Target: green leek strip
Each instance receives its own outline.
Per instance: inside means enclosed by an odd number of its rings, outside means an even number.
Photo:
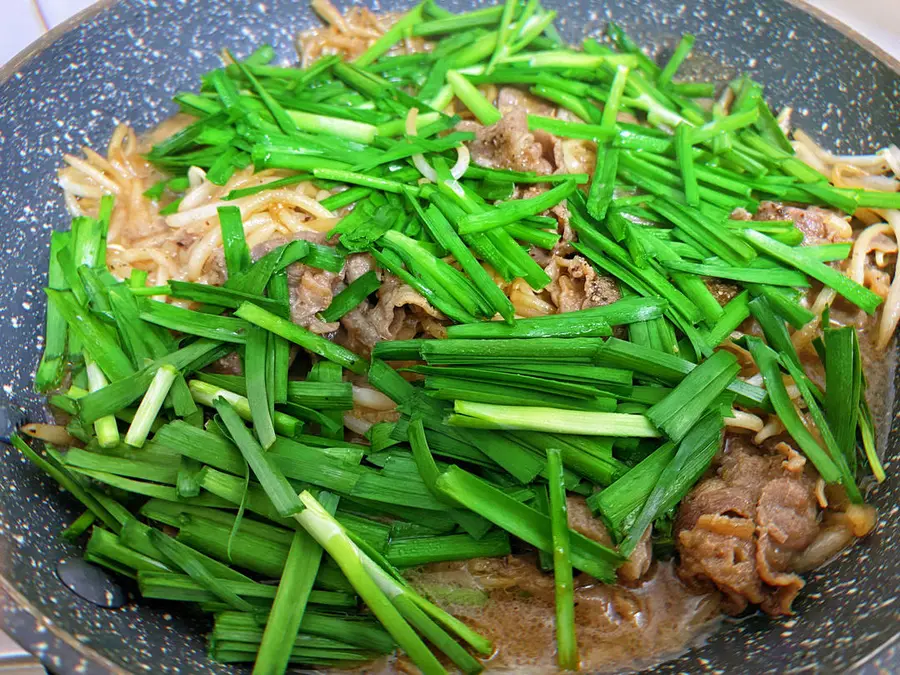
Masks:
[[[228,276],[232,276],[246,271],[251,263],[250,251],[246,241],[240,209],[235,206],[227,206],[217,208],[222,236],[222,243]]]
[[[566,670],[577,670],[579,663],[577,642],[575,632],[574,599],[574,589],[567,514],[566,494],[561,455],[559,449],[553,448],[547,451],[548,465],[548,480],[554,575],[555,583],[557,658],[559,668]]]
[[[473,558],[507,556],[511,551],[508,535],[501,531],[494,531],[477,540],[467,534],[455,534],[431,537],[420,537],[409,539],[393,539],[384,554],[390,563],[400,568],[406,568],[436,562],[462,560],[468,560]]]
[[[247,399],[249,404],[254,431],[259,442],[263,449],[267,449],[275,442],[276,434],[270,408],[271,399],[269,395],[266,378],[266,365],[268,357],[268,333],[264,329],[254,326],[247,330],[247,342],[244,355],[244,369],[246,379]]]
[[[479,294],[469,280],[455,268],[427,251],[415,240],[395,230],[389,230],[382,237],[379,243],[395,251],[404,261],[408,269],[417,273],[433,290],[445,293],[466,311],[473,315],[483,313],[483,303]]]
[[[681,173],[686,203],[692,207],[700,207],[700,195],[694,163],[691,141],[691,128],[682,123],[675,129],[675,143],[676,155]]]
[[[449,252],[457,261],[494,312],[499,313],[508,323],[513,319],[514,309],[508,298],[484,269],[450,224],[441,211],[435,205],[431,205],[422,212],[416,199],[412,198],[411,202],[428,229],[434,239]]]
[[[832,268],[827,265],[810,259],[802,254],[798,254],[793,248],[785,245],[757,231],[748,229],[742,232],[743,236],[756,248],[762,253],[799,270],[833,289],[850,302],[871,315],[883,300],[875,293],[845,276],[839,271]]]
[[[494,360],[510,361],[520,359],[527,360],[557,360],[573,363],[584,363],[589,364],[603,347],[603,341],[593,338],[533,338],[528,340],[508,339],[464,340],[425,340],[419,346],[421,357],[430,364],[435,365],[461,363],[477,363]]]
[[[586,123],[599,122],[601,115],[600,111],[584,102],[576,96],[567,92],[544,85],[537,85],[529,89],[530,93],[554,103],[559,107],[570,111]]]
[[[273,395],[269,406],[287,402],[289,384],[288,379],[291,362],[291,347],[288,341],[279,336],[269,334],[269,347],[272,351],[272,365],[274,369],[272,376],[271,386]],[[284,312],[289,313],[290,290],[286,270],[281,270],[272,275],[267,286],[267,292],[272,299],[277,301],[279,308],[273,313]],[[267,387],[271,384],[267,380]]]
[[[464,400],[468,402],[494,403],[499,405],[516,406],[527,406],[576,410],[587,410],[603,412],[613,412],[616,407],[615,399],[596,395],[589,398],[571,396],[523,387],[514,386],[508,383],[492,383],[480,381],[472,381],[462,378],[430,375],[426,379],[426,388],[429,394],[440,400]]]
[[[169,567],[161,561],[134,550],[122,544],[117,536],[100,527],[94,527],[85,548],[85,559],[89,562],[93,562],[97,559],[102,559],[108,561],[113,561],[135,572],[142,571],[171,571]]]
[[[327,134],[366,144],[371,144],[377,134],[377,129],[374,125],[358,121],[303,112],[295,110],[288,110],[287,114],[291,121],[301,130],[316,133]]]
[[[671,274],[672,280],[682,291],[699,309],[708,323],[713,323],[721,317],[723,310],[718,301],[709,290],[703,280],[689,274],[676,272]],[[657,260],[664,267],[673,262],[678,263],[683,262],[680,255],[674,250],[671,242],[664,241],[652,235],[646,230],[627,223],[625,227],[628,236],[637,238],[648,251],[653,259]]]
[[[193,400],[202,405],[210,408],[215,407],[214,402],[216,398],[221,397],[227,400],[241,418],[248,421],[252,421],[252,412],[250,403],[247,398],[217,386],[198,380],[190,380],[188,386]],[[273,417],[273,423],[276,432],[284,436],[293,437],[303,429],[303,422],[287,414],[276,411]]]
[[[553,548],[550,518],[517,500],[485,481],[455,466],[451,466],[437,478],[436,487],[450,498],[466,506],[508,532],[541,550],[551,552]],[[623,561],[617,553],[575,532],[570,531],[570,558],[574,566],[604,582],[611,583],[615,578],[615,567]]]
[[[745,290],[737,295],[725,305],[723,314],[714,325],[703,333],[706,340],[710,345],[717,346],[727,339],[750,315],[749,304],[749,292]]]
[[[50,301],[46,309],[45,338],[43,354],[35,376],[35,387],[37,391],[47,391],[56,387],[59,383],[63,375],[66,358],[67,326],[66,320],[56,305]],[[67,232],[52,232],[50,242],[50,254],[48,276],[48,287],[61,291],[66,290],[67,286],[58,257],[59,252],[70,245],[71,234]]]
[[[304,328],[264,310],[250,303],[243,303],[234,314],[248,322],[263,328],[297,344],[311,352],[330,360],[358,374],[362,374],[367,369],[367,362],[352,352],[321,337]]]
[[[535,497],[533,507],[545,516],[550,516],[550,507],[548,490],[545,485],[537,485],[535,488]],[[553,554],[549,552],[538,550],[538,564],[543,571],[553,571]]]
[[[410,371],[429,376],[447,376],[456,380],[471,380],[492,383],[501,383],[523,388],[536,390],[543,393],[551,393],[563,395],[570,397],[590,399],[597,397],[600,392],[597,386],[588,385],[570,381],[565,375],[561,375],[562,379],[552,379],[544,373],[533,375],[516,372],[505,368],[491,368],[483,366],[474,367],[460,366],[413,366]],[[560,374],[553,372],[554,377]]]
[[[161,302],[150,300],[145,303],[140,314],[140,318],[151,323],[165,327],[172,330],[220,341],[241,344],[245,343],[248,324],[238,318],[221,316],[199,312]]]
[[[92,511],[88,509],[82,513],[79,517],[63,530],[60,536],[70,542],[74,542],[82,536],[96,521],[97,517]]]
[[[356,307],[379,288],[381,284],[375,272],[370,270],[352,282],[335,296],[328,308],[319,313],[318,317],[324,322],[328,323],[336,321]]]
[[[140,522],[132,516],[122,526],[119,538],[121,544],[137,551],[146,556],[162,561],[164,557],[150,540],[149,534],[152,528]],[[251,581],[248,577],[226,565],[203,554],[179,541],[169,538],[170,542],[177,548],[185,549],[187,553],[198,559],[214,578],[245,582]]]
[[[295,492],[269,454],[264,452],[246,427],[236,411],[226,399],[219,397],[213,402],[217,411],[242,455],[265,490],[279,514],[283,517],[287,517],[303,509],[303,505],[298,500]]]
[[[611,146],[608,142],[600,141],[597,145],[597,157],[595,169],[589,192],[586,208],[589,214],[596,219],[601,221],[606,218],[607,212],[612,201],[615,185],[615,180],[618,168],[619,149]]]
[[[612,337],[605,342],[596,360],[598,364],[627,369],[669,383],[676,383],[697,367],[694,363],[673,355],[668,355]],[[740,404],[752,408],[758,408],[765,405],[767,394],[762,388],[756,387],[740,380],[736,380],[728,386],[728,391],[735,393]]]
[[[290,653],[301,626],[307,603],[322,557],[322,548],[304,531],[298,530],[294,532],[286,563],[260,645],[253,671],[254,675],[279,675],[284,672],[290,659]],[[326,511],[333,514],[339,500],[332,495],[320,493],[319,499]]]
[[[545,431],[563,434],[578,434],[594,436],[639,437],[653,438],[660,435],[656,428],[645,416],[604,412],[575,411],[544,407],[508,406],[462,401],[456,401],[454,407],[457,416],[450,420],[451,424],[465,425],[465,418],[472,418],[489,423],[495,429]]]
[[[573,181],[580,185],[587,183],[591,178],[586,173],[574,174],[563,174],[541,175],[530,172],[520,172],[504,169],[493,169],[479,166],[471,162],[464,175],[464,178],[488,180],[498,182],[521,183],[559,183]]]
[[[317,168],[313,170],[314,176],[320,179],[368,187],[387,192],[401,194],[411,190],[415,193],[416,189],[400,182],[356,172],[335,169]]]
[[[534,216],[556,205],[573,193],[577,186],[573,180],[559,185],[535,197],[508,201],[493,209],[480,213],[466,215],[458,222],[458,230],[461,235],[465,235],[482,232],[509,225],[529,216]]]
[[[718,351],[694,369],[660,402],[649,409],[646,414],[656,427],[664,431],[673,441],[680,442],[700,418],[706,410],[734,379],[740,371],[740,367],[732,353],[723,351]]]
[[[203,304],[208,304],[235,309],[243,302],[251,302],[271,311],[275,311],[280,307],[280,303],[276,300],[258,295],[243,292],[218,286],[210,286],[206,284],[171,280],[166,284],[167,289],[165,294],[171,297],[189,300]]]
[[[562,315],[554,315],[550,317],[536,317],[537,320],[525,319],[518,320],[512,325],[496,322],[452,325],[450,329],[469,328],[473,330],[453,331],[452,336],[448,330],[448,337],[465,339],[480,338],[526,339],[531,338],[572,338],[605,337],[613,334],[610,326],[601,316],[575,312]],[[551,318],[555,319],[552,321],[542,320]]]
[[[312,385],[318,388],[345,386],[349,384],[342,381],[342,368],[337,364],[327,361],[321,361],[313,365],[308,375],[308,379]],[[327,431],[321,423],[321,435],[338,440],[344,440],[343,414],[337,410],[329,413],[325,412],[319,413],[332,422],[333,430]],[[297,398],[297,386],[289,390],[292,404]],[[350,400],[348,409],[352,408],[352,387],[347,387],[350,391]]]
[[[163,365],[158,369],[143,398],[125,436],[125,443],[138,448],[142,447],[176,378],[180,374],[170,365]]]
[[[859,418],[860,403],[862,395],[862,366],[857,356],[858,351],[856,330],[852,325],[840,328],[828,328],[824,330],[824,342],[826,351],[825,366],[825,408],[828,424],[834,433],[835,439],[848,464],[853,469],[856,465],[856,430],[863,424]]]
[[[589,507],[603,519],[614,541],[620,541],[624,539],[627,529],[654,488],[660,476],[675,454],[676,444],[668,441],[654,451],[633,468],[605,489],[590,496],[587,501]]]
[[[119,532],[120,524],[113,514],[96,499],[67,468],[51,456],[44,457],[35,451],[17,434],[12,434],[9,441],[19,452],[71,494],[87,508],[91,510],[108,528],[115,532]]]
[[[200,473],[204,466],[197,461],[187,456],[182,456],[180,460],[178,474],[176,480],[177,495],[181,498],[195,497],[200,494]]]
[[[781,359],[790,359],[806,385],[816,396],[821,401],[822,394],[819,388],[808,378],[785,325],[783,321],[775,314],[765,297],[755,298],[749,305],[750,312],[762,329],[767,343],[780,354]]]
[[[93,425],[101,448],[109,448],[116,447],[120,441],[120,437],[116,419],[114,415],[106,415],[96,420]],[[85,367],[90,390],[93,393],[101,390],[109,384],[103,372],[85,350],[84,357]]]
[[[806,427],[797,413],[784,385],[778,362],[778,355],[760,339],[752,336],[745,336],[746,343],[763,377],[773,408],[789,434],[797,443],[806,456],[810,459],[826,483],[836,483],[842,479],[840,469],[822,448]]]
[[[364,564],[361,553],[342,528],[311,494],[304,492],[300,495],[304,509],[294,516],[299,524],[318,542],[340,567],[369,608],[414,663],[427,675],[444,675],[446,671],[405,620],[386,594],[384,589],[371,575],[370,569]]]
[[[685,272],[692,274],[749,283],[765,284],[777,286],[798,287],[807,288],[809,284],[804,274],[789,269],[758,268],[748,267],[742,268],[719,264],[707,264],[682,261],[667,261],[662,264],[669,269]]]
[[[58,291],[48,288],[45,291],[50,301],[56,306],[68,325],[70,336],[77,338],[82,347],[91,357],[110,380],[115,382],[134,374],[135,370],[128,357],[120,347],[107,326],[88,310],[79,305],[71,291]]]
[[[786,293],[784,289],[756,284],[746,284],[747,288],[754,297],[765,297],[771,305],[773,310],[796,329],[800,329],[816,317],[807,309],[795,301]]]
[[[474,115],[483,126],[490,126],[498,122],[501,117],[500,111],[483,96],[465,77],[455,70],[447,70],[446,78],[456,96]]]
[[[190,345],[150,363],[134,375],[109,385],[96,393],[92,393],[78,400],[79,418],[85,423],[90,423],[107,414],[114,414],[126,407],[143,394],[152,381],[158,369],[163,365],[170,364],[178,370],[185,371],[203,367],[220,356],[224,356],[217,343],[202,339]]]
[[[779,361],[794,379],[803,399],[806,403],[809,414],[816,427],[829,455],[841,472],[843,485],[851,502],[859,504],[863,503],[863,498],[857,485],[854,473],[851,469],[846,456],[838,444],[832,431],[807,381],[806,375],[802,368],[784,355],[779,355]]]
[[[863,397],[860,402],[859,421],[859,428],[861,440],[866,457],[873,475],[877,482],[881,483],[886,479],[886,475],[877,452],[874,423],[867,403]]]
[[[666,466],[633,523],[629,526],[626,538],[619,547],[619,552],[627,557],[632,553],[652,522],[677,505],[686,495],[691,488],[707,470],[721,444],[723,423],[721,415],[717,411],[711,410],[698,421],[681,442],[673,458]]]
[[[328,638],[340,636],[341,641],[359,648],[380,653],[388,653],[393,651],[395,645],[388,634],[373,621],[351,615],[345,617],[307,610],[303,616],[300,627],[301,635]],[[224,611],[216,614],[213,637],[225,637],[230,635],[234,639],[241,639],[247,642],[259,643],[263,635],[263,629],[259,624],[256,616],[244,613]]]
[[[601,120],[600,124],[600,128],[610,133],[615,133],[616,123],[623,95],[628,78],[629,72],[629,67],[625,64],[621,64],[616,67],[615,74],[611,84],[608,96],[605,101]]]
[[[670,58],[660,73],[657,79],[658,86],[663,89],[667,89],[672,83],[672,79],[684,61],[688,56],[692,48],[695,41],[695,36],[688,34],[684,34],[672,54]]]
[[[213,576],[207,568],[192,553],[188,548],[178,546],[168,537],[153,529],[149,529],[147,535],[151,544],[169,561],[175,566],[181,570],[199,585],[238,611],[254,612],[254,607]]]
[[[409,422],[408,438],[413,457],[420,476],[427,487],[437,498],[444,498],[436,489],[435,482],[439,474],[439,470],[431,452],[424,427],[420,419],[414,419]],[[479,539],[476,534],[486,531],[489,525],[478,516],[465,509],[454,509],[451,513],[452,517],[471,535]],[[400,566],[402,564],[394,560],[393,564]],[[503,555],[498,553],[494,555]]]
[[[410,34],[419,34],[415,32],[417,26],[426,25],[433,22],[422,22],[423,9],[429,4],[422,1],[397,20],[389,29],[361,54],[354,59],[353,63],[360,67],[368,66],[390,50],[395,44]]]
[[[608,305],[590,308],[562,314],[516,320],[512,326],[497,322],[484,322],[449,326],[447,336],[451,339],[524,338],[541,337],[590,337],[607,335],[604,326],[621,325],[661,317],[669,304],[661,298],[630,297],[622,299]],[[578,333],[588,329],[591,333]]]

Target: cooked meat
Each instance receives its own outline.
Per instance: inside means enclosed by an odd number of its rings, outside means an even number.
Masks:
[[[375,262],[371,255],[367,253],[351,254],[346,259],[344,267],[344,274],[346,283],[350,284],[371,270],[375,269]]]
[[[844,241],[841,237],[830,231],[826,223],[827,212],[817,207],[810,207],[806,209],[783,205],[772,202],[762,202],[752,220],[760,221],[785,220],[792,220],[796,226],[804,235],[803,245],[813,245],[835,241]]]
[[[377,294],[378,300],[374,305],[367,301],[347,313],[340,321],[345,333],[340,340],[347,348],[362,354],[368,354],[376,342],[383,340],[398,340],[409,339],[422,332],[437,337],[445,336],[441,320],[444,316],[432,307],[421,295],[392,275],[385,273],[382,284]]]
[[[790,448],[781,447],[774,453],[762,452],[736,436],[729,438],[715,474],[698,483],[681,505],[676,523],[676,541],[680,559],[679,574],[686,583],[703,586],[712,584],[725,595],[727,612],[740,613],[750,604],[758,604],[771,615],[790,614],[792,602],[805,583],[793,571],[793,560],[812,544],[819,532],[819,510],[815,493],[816,475],[801,456]]]
[[[720,305],[724,306],[740,292],[740,287],[736,285],[712,278],[704,278],[704,282],[709,290],[716,299]]]
[[[585,259],[577,255],[570,259],[554,256],[544,269],[551,278],[551,284],[546,288],[560,313],[573,311],[610,304],[621,298],[616,281],[610,277],[599,275]]]
[[[228,375],[243,375],[243,370],[241,358],[237,352],[232,352],[210,364],[209,369],[212,373]]]
[[[317,334],[329,334],[337,330],[339,326],[338,322],[326,323],[317,318],[316,314],[330,306],[342,277],[341,273],[334,273],[309,267],[298,262],[288,267],[288,281],[290,289],[291,318],[293,322],[304,327]]]
[[[569,526],[575,531],[605,546],[615,548],[612,540],[605,526],[601,520],[593,516],[584,498],[576,495],[569,495],[566,500],[567,504]],[[636,582],[646,574],[650,567],[652,560],[652,547],[649,527],[626,563],[617,569],[617,574],[620,581],[629,582]]]
[[[539,174],[550,174],[553,170],[552,164],[544,157],[544,147],[528,129],[526,109],[519,107],[510,110],[495,124],[485,128],[472,122],[463,122],[458,125],[459,130],[473,130],[477,137],[468,144],[472,159],[478,165],[490,168],[500,168],[521,171],[532,171]]]
[[[300,263],[295,263],[287,268],[288,278],[291,294],[290,302],[291,308],[291,317],[294,322],[318,334],[331,334],[339,328],[338,322],[324,323],[315,315],[329,306],[347,271],[346,267],[341,273],[334,273],[306,266]],[[286,238],[276,237],[251,249],[251,256],[254,262],[272,250],[288,242]],[[326,233],[311,231],[300,231],[293,235],[292,240],[302,240],[320,244],[326,244]]]
[[[514,87],[501,87],[498,92],[497,97],[496,104],[501,113],[505,114],[520,109],[530,114],[535,114],[543,116],[554,116],[557,109],[552,105],[543,99],[533,96]]]

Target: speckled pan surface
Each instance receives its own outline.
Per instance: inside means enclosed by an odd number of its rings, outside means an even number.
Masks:
[[[226,46],[243,55],[261,42],[273,43],[282,59],[293,58],[293,34],[315,21],[305,1],[284,0],[126,0],[100,11],[16,68],[0,86],[0,408],[0,432],[18,420],[44,417],[41,399],[31,392],[31,380],[40,352],[44,302],[42,294],[50,229],[69,227],[54,176],[62,155],[86,144],[102,149],[117,122],[126,121],[143,131],[173,112],[172,93],[195,86],[199,74],[218,65],[217,52]],[[693,32],[704,57],[694,58],[691,65],[723,81],[744,70],[766,84],[775,103],[795,106],[799,125],[845,153],[900,142],[900,75],[843,34],[781,0],[714,0],[686,3],[676,0],[596,2],[545,1],[561,11],[560,28],[570,41],[599,32],[609,17],[621,22],[643,44],[657,44],[664,53],[683,31]],[[26,647],[42,656],[49,668],[63,672],[232,672],[205,659],[201,634],[206,626],[165,605],[133,602],[118,610],[102,610],[79,599],[62,586],[53,572],[58,559],[78,552],[57,538],[58,532],[79,513],[76,503],[4,445],[0,449],[0,623]],[[780,673],[789,672],[899,672],[900,662],[892,643],[900,627],[899,478],[894,474],[874,498],[883,517],[876,533],[821,572],[812,575],[792,618],[773,621],[755,617],[727,626],[703,646],[653,671],[658,672]],[[457,11],[473,3],[453,0],[445,4]],[[897,461],[888,461],[888,473],[897,473]],[[897,440],[889,448],[888,457],[897,456]]]

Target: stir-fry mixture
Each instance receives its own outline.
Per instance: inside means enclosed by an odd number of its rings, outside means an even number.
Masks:
[[[531,0],[452,14],[427,0],[401,16],[379,16],[357,7],[342,15],[326,1],[314,1],[327,26],[299,36],[300,64],[275,66],[268,45],[243,58],[225,50],[222,67],[203,75],[198,90],[175,96],[181,112],[142,139],[124,125],[115,131],[107,155],[66,156],[59,179],[74,220],[51,238],[46,339],[35,382],[58,414],[57,423],[24,426],[43,446],[12,442],[86,507],[65,536],[86,539],[85,559],[135,580],[143,597],[195,604],[213,617],[209,656],[223,662],[255,662],[254,674],[282,673],[289,665],[478,672],[485,667],[595,670],[652,663],[678,652],[721,612],[787,614],[804,583],[799,574],[821,565],[877,524],[865,493],[883,478],[874,429],[889,395],[866,365],[883,361],[900,315],[900,277],[894,273],[900,236],[900,151],[894,146],[861,158],[832,155],[790,124],[790,110],[771,111],[758,84],[744,76],[730,82],[681,81],[678,73],[695,40],[686,34],[663,64],[652,61],[616,24],[574,49],[552,28],[556,13]]]

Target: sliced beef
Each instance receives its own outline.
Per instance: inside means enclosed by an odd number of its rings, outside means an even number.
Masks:
[[[432,307],[421,295],[392,275],[385,273],[382,284],[377,294],[377,302],[373,303],[366,301],[346,314],[340,321],[344,331],[339,340],[348,348],[361,354],[368,354],[376,343],[382,340],[397,340],[410,339],[421,333],[436,337],[444,337],[443,315]]]
[[[711,293],[716,299],[720,305],[724,306],[734,298],[740,291],[740,287],[736,285],[713,278],[704,278],[704,282]]]
[[[561,313],[610,304],[621,298],[617,284],[613,278],[598,274],[594,269],[583,257],[577,255],[570,259],[554,256],[544,269],[551,278],[551,283],[547,288],[553,302]]]
[[[583,497],[574,495],[569,495],[566,500],[567,504],[569,525],[571,529],[607,547],[614,548],[614,544],[603,522],[594,516]],[[617,575],[620,581],[629,582],[635,582],[642,578],[649,570],[652,560],[652,546],[650,538],[650,528],[648,528],[629,558],[627,562],[618,568]]]
[[[458,125],[459,130],[473,130],[477,137],[468,144],[472,159],[476,164],[489,168],[499,168],[520,171],[532,171],[539,174],[552,174],[553,166],[545,157],[545,148],[528,129],[527,120],[527,111],[523,108],[515,108],[507,111],[496,124],[486,127],[470,122],[465,122]]]
[[[750,604],[759,605],[770,615],[790,614],[791,603],[803,586],[803,580],[793,572],[793,561],[813,543],[819,533],[819,509],[815,492],[817,476],[801,456],[790,448],[779,447],[775,452],[761,451],[737,436],[729,438],[714,475],[701,480],[681,504],[675,528],[677,549],[680,557],[679,574],[686,583],[698,586],[716,586],[725,596],[727,612],[740,613]]]
[[[825,220],[827,213],[821,209],[816,207],[802,208],[787,206],[772,202],[762,202],[752,220],[760,221],[789,220],[794,222],[796,228],[804,234],[803,245],[814,245],[842,239],[836,238],[830,234]]]

